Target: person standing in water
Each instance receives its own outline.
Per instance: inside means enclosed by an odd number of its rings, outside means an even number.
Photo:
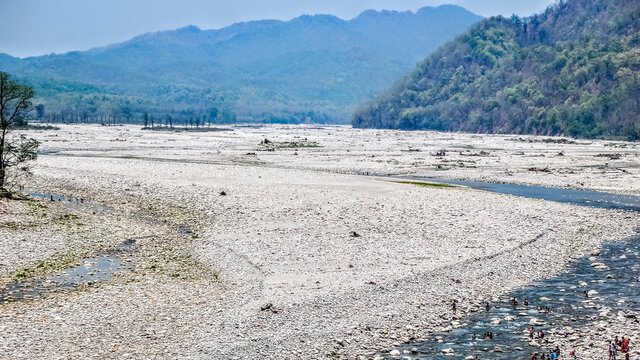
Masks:
[[[630,350],[629,346],[630,342],[630,338],[623,338],[622,343],[621,350],[625,355],[625,360],[629,360],[630,356]]]

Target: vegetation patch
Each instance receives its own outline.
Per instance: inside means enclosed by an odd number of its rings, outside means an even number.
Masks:
[[[147,271],[155,274],[177,279],[190,280],[199,279],[204,277],[207,278],[217,280],[218,274],[214,272],[202,264],[188,251],[180,247],[174,246],[165,246],[157,251],[152,257],[146,268]]]
[[[26,230],[38,226],[38,223],[34,222],[23,222],[13,221],[10,221],[0,224],[1,227],[15,231]]]
[[[259,145],[264,147],[268,149],[288,149],[311,148],[317,148],[322,147],[318,143],[313,141],[309,141],[306,139],[299,141],[292,141],[276,142],[265,138],[265,139],[261,141]]]
[[[66,253],[56,253],[49,258],[38,262],[35,266],[21,269],[13,273],[12,277],[14,281],[24,281],[29,280],[56,272],[70,267],[79,261],[79,256],[75,253],[70,252]]]
[[[539,143],[554,144],[573,145],[577,145],[582,144],[572,140],[564,138],[527,138],[517,137],[519,138],[508,139],[509,141],[513,141],[531,143]]]
[[[226,128],[210,127],[168,127],[162,126],[148,127],[149,126],[141,128],[143,130],[160,131],[183,132],[218,132],[233,131],[233,129]]]
[[[20,126],[16,126],[15,129],[22,130],[60,130],[60,128],[56,126],[51,125],[31,124],[27,124]]]
[[[78,215],[72,214],[67,213],[67,214],[60,215],[57,219],[59,221],[63,223],[70,223],[74,221],[79,220],[80,218]]]
[[[454,185],[442,183],[421,182],[417,181],[393,181],[394,183],[403,184],[407,184],[421,186],[425,187],[442,188],[455,188],[456,186]]]

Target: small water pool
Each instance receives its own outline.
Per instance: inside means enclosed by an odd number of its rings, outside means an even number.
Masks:
[[[121,258],[124,253],[130,251],[135,243],[135,239],[129,239],[124,242],[116,249],[92,258],[88,258],[82,259],[81,264],[62,270],[47,278],[28,281],[15,281],[10,283],[4,288],[0,290],[0,304],[9,302],[29,300],[38,298],[46,295],[49,293],[73,288],[79,286],[92,284],[101,281],[109,280],[118,273],[126,272],[130,271]]]

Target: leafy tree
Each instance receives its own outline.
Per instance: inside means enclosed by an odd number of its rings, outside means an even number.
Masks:
[[[216,121],[216,119],[218,116],[219,110],[216,108],[214,107],[209,110],[209,124],[210,124]]]
[[[31,109],[32,105],[31,100],[35,94],[33,88],[19,83],[11,79],[7,73],[0,72],[0,192],[0,196],[8,196],[9,193],[6,189],[10,179],[16,178],[19,174],[29,174],[28,162],[37,158],[37,151],[39,144],[38,140],[27,138],[23,135],[16,138],[9,133],[18,125],[26,124],[25,116]]]
[[[41,104],[37,104],[35,108],[37,115],[37,117],[39,120],[43,118],[45,113],[45,105]]]

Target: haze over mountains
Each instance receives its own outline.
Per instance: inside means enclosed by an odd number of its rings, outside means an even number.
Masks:
[[[415,64],[448,40],[452,39],[482,18],[460,7],[448,5],[437,7],[425,7],[416,12],[368,11],[349,21],[328,15],[302,16],[287,22],[268,20],[240,23],[218,30],[202,30],[194,26],[142,35],[125,42],[86,51],[21,59],[0,54],[0,69],[34,85],[49,112],[75,112],[90,117],[100,113],[122,113],[135,117],[144,112],[161,114],[171,111],[206,112],[213,107],[235,111],[242,121],[297,121],[345,122],[358,104],[371,99],[413,68]]]
[[[363,107],[354,115],[353,125],[357,127],[420,129],[490,133],[523,133],[557,135],[563,134],[578,137],[618,137],[640,140],[640,0],[565,0],[541,13],[526,19],[497,17],[484,20],[425,59],[410,75],[375,101]]]

